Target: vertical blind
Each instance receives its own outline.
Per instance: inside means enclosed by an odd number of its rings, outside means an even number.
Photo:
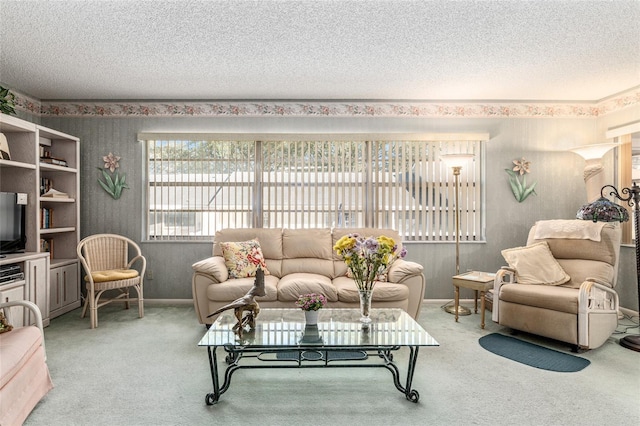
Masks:
[[[439,159],[442,154],[463,153],[473,154],[473,160],[463,167],[459,187],[460,240],[483,240],[482,217],[482,188],[483,138],[443,138],[439,140],[424,140],[380,138],[365,140],[318,138],[224,138],[214,135],[177,136],[171,135],[151,135],[143,138],[147,149],[147,237],[151,240],[210,240],[218,229],[256,227],[277,228],[354,227],[387,227],[397,229],[405,241],[453,241],[455,237],[454,173]]]

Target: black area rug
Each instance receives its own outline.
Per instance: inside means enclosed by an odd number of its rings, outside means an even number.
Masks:
[[[498,333],[493,333],[479,339],[479,344],[485,349],[493,353],[526,365],[545,370],[560,372],[576,372],[582,370],[590,364],[589,360],[569,354],[547,348],[512,337],[503,335]]]

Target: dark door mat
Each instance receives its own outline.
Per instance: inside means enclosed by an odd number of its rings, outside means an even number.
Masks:
[[[497,333],[493,333],[479,338],[479,344],[485,349],[495,354],[529,366],[550,371],[563,372],[576,372],[585,368],[590,364],[589,360],[524,341],[513,337],[507,336]]]

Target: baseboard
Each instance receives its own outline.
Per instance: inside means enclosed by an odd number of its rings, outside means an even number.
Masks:
[[[152,305],[193,305],[193,299],[149,299],[145,298],[144,300],[145,304]]]

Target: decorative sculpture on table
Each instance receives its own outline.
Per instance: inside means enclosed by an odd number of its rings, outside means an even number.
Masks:
[[[237,321],[232,330],[241,338],[245,327],[249,325],[250,329],[255,329],[255,320],[260,311],[259,305],[255,298],[257,296],[266,296],[264,276],[264,271],[258,266],[253,287],[243,296],[211,313],[208,318],[229,309],[233,308]]]

